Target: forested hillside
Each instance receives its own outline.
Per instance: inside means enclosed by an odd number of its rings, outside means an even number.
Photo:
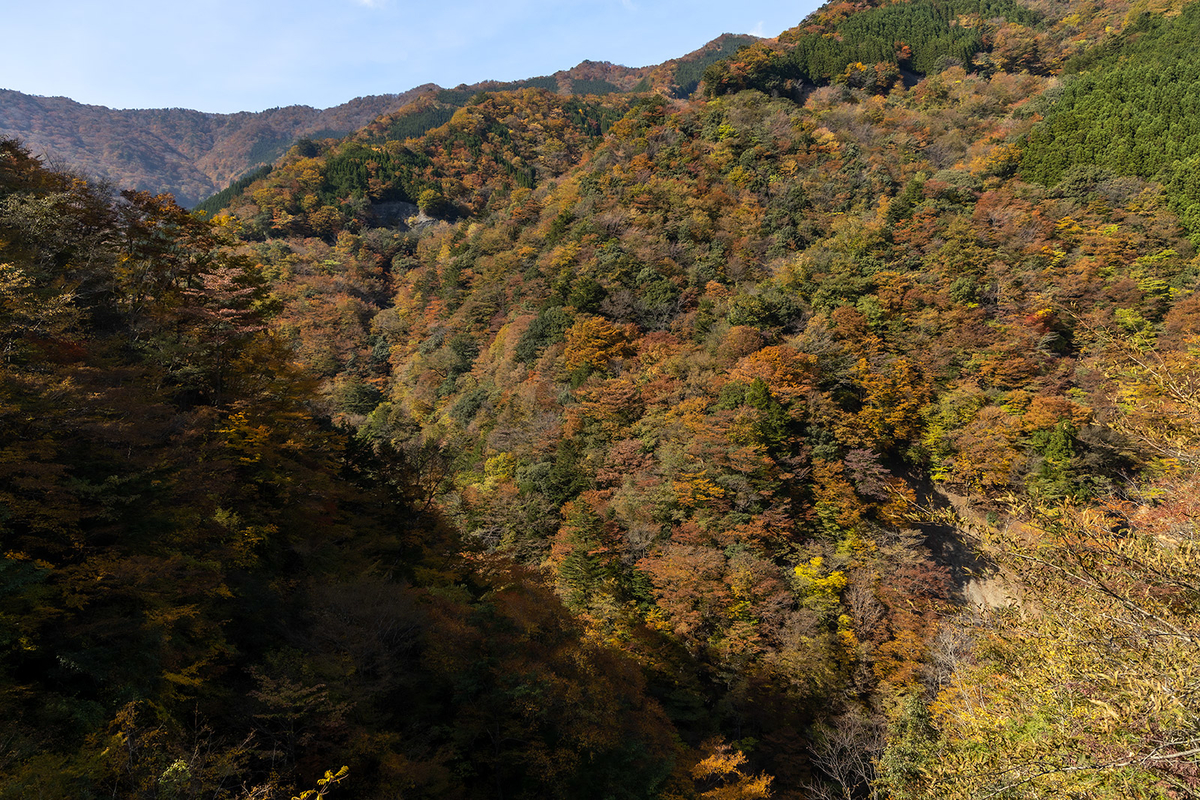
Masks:
[[[637,665],[618,651],[582,641],[582,628],[524,568],[459,538],[433,511],[415,465],[394,452],[380,456],[311,414],[312,388],[267,322],[274,312],[263,268],[232,250],[226,229],[195,220],[168,200],[130,191],[112,198],[67,175],[48,172],[12,141],[0,148],[0,228],[3,238],[0,502],[4,507],[2,577],[3,797],[288,797],[350,769],[357,796],[395,796],[419,785],[439,795],[488,796],[500,791],[559,797],[637,795],[669,782],[690,788],[692,757],[651,695]]]
[[[254,167],[272,162],[300,137],[344,136],[384,113],[400,107],[433,87],[424,86],[396,95],[362,97],[323,111],[302,105],[236,114],[215,114],[183,109],[118,110],[76,103],[68,98],[32,96],[0,89],[0,136],[20,139],[36,155],[121,187],[174,195],[178,203],[191,207]]]
[[[453,112],[480,91],[536,87],[568,96],[654,90],[685,98],[696,89],[704,67],[756,39],[750,36],[724,34],[698,50],[660,65],[635,68],[587,60],[570,69],[513,83],[490,81],[448,89],[426,84],[397,94],[361,97],[328,109],[297,106],[231,114],[214,114],[185,109],[115,109],[81,104],[64,97],[38,97],[0,88],[0,136],[20,139],[31,152],[54,163],[124,187],[172,195],[183,206],[220,209],[228,197],[202,202],[274,161],[298,140],[344,137],[373,122],[372,130],[386,124],[388,138],[418,136],[448,120]]]
[[[3,317],[3,644],[8,727],[0,797],[291,797],[308,788],[332,797],[795,798],[1186,798],[1200,794],[1200,589],[1195,502],[1200,464],[1200,310],[1189,49],[1198,7],[920,0],[894,4],[832,3],[781,36],[735,49],[719,39],[702,58],[581,95],[534,83],[428,95],[340,141],[303,142],[222,199],[223,213],[188,215],[160,196],[108,196],[5,145],[0,210]]]

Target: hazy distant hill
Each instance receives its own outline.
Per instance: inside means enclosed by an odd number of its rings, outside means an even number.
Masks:
[[[263,111],[217,114],[181,109],[120,110],[81,104],[64,97],[41,97],[0,89],[0,136],[18,138],[34,153],[54,163],[109,180],[117,186],[172,193],[181,204],[189,207],[218,191],[255,166],[271,163],[299,138],[342,137],[381,117],[395,113],[425,94],[438,110],[408,123],[417,123],[413,136],[449,119],[449,114],[479,91],[524,87],[544,88],[562,94],[602,94],[653,89],[680,97],[694,90],[704,66],[753,41],[755,37],[725,34],[692,53],[657,66],[631,68],[604,62],[585,61],[569,70],[513,83],[484,82],[446,90],[429,83],[402,93],[362,97],[322,111],[308,106],[291,106]]]
[[[20,138],[31,151],[59,164],[110,180],[120,186],[174,194],[181,204],[191,205],[216,191],[253,166],[273,161],[299,136],[341,136],[437,87],[426,85],[398,94],[361,97],[324,111],[306,106],[292,106],[263,111],[218,114],[182,109],[114,110],[107,107],[81,104],[64,97],[41,97],[0,89],[0,136]]]

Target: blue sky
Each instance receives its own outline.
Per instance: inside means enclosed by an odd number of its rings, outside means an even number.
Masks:
[[[362,95],[399,92],[430,81],[446,87],[489,79],[511,80],[547,74],[587,59],[637,66],[659,63],[695,49],[724,32],[773,36],[799,22],[820,3],[766,0],[462,0],[452,3],[404,0],[207,0],[185,3],[172,0],[37,0],[9,4],[4,15],[5,48],[0,48],[0,87],[37,95],[64,96],[86,103],[119,108],[185,107],[212,112],[253,111],[299,103],[325,108]]]

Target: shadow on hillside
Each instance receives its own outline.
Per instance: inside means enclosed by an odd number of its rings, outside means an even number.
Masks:
[[[1005,579],[996,564],[981,555],[972,542],[971,534],[961,526],[937,520],[948,511],[969,524],[988,525],[986,513],[977,508],[969,497],[957,494],[923,477],[909,474],[904,478],[915,489],[919,506],[929,511],[928,520],[914,525],[923,535],[925,544],[935,564],[949,569],[955,600],[966,605],[993,607],[1007,605],[1014,601],[1014,592],[1011,582]]]

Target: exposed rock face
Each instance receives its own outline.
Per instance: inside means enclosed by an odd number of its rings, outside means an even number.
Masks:
[[[939,564],[949,568],[956,587],[966,605],[981,608],[994,608],[1012,605],[1021,601],[1021,587],[1007,577],[992,564],[979,556],[971,542],[970,531],[948,525],[928,526],[926,542]],[[936,491],[938,498],[949,505],[957,516],[968,525],[982,527],[991,524],[985,515],[972,505],[970,498],[939,487]],[[1007,525],[1018,524],[1010,519],[997,523]]]
[[[408,220],[415,215],[419,215],[419,209],[415,204],[402,201],[389,201],[372,204],[371,211],[375,218],[381,225],[403,229],[409,229]]]

